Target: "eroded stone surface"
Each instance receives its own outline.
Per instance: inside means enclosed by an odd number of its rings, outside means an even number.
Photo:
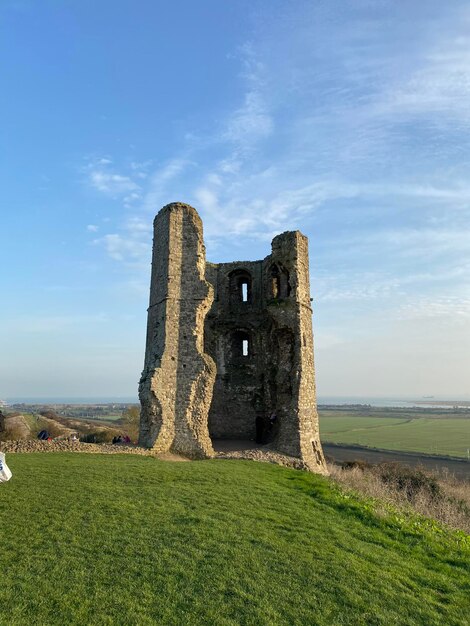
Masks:
[[[274,456],[300,459],[302,467],[325,474],[326,467],[319,438],[315,388],[307,238],[298,231],[284,233],[274,238],[270,255],[263,260],[216,264],[206,263],[201,221],[195,210],[187,205],[176,203],[164,207],[155,219],[153,262],[145,365],[140,386],[142,413],[140,444],[158,451],[170,450],[196,458],[214,455],[210,437],[252,440],[258,435]]]
[[[190,206],[178,202],[166,206],[156,216],[154,224],[154,240],[146,357],[139,389],[139,394],[142,406],[140,444],[160,452],[171,451],[194,458],[210,457],[214,454],[208,430],[208,414],[216,371],[214,362],[203,350],[204,320],[213,300],[213,289],[205,278],[205,251],[202,234],[202,223],[196,211]]]

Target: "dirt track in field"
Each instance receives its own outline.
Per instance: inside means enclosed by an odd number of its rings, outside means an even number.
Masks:
[[[470,461],[454,459],[453,458],[423,455],[418,453],[402,453],[394,451],[378,450],[357,446],[350,446],[344,445],[323,443],[322,445],[325,456],[334,462],[339,463],[361,459],[370,463],[393,462],[403,463],[412,466],[420,465],[431,470],[443,470],[446,468],[452,473],[462,478],[466,478],[470,479]]]

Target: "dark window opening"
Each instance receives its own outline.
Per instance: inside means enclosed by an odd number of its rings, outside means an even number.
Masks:
[[[277,276],[272,278],[272,294],[273,298],[279,298],[280,296],[280,278],[281,277]]]
[[[286,297],[289,297],[291,293],[291,287],[289,279],[289,275],[286,271]]]
[[[251,356],[251,342],[250,337],[248,333],[243,331],[237,331],[233,333],[232,340],[232,354],[234,358],[246,358]]]
[[[289,273],[284,269],[279,269],[277,265],[274,265],[271,269],[271,296],[275,299],[289,297],[291,293],[291,286],[289,280]]]
[[[229,286],[230,300],[231,304],[235,305],[239,303],[252,303],[252,278],[250,273],[245,270],[236,270],[229,275]]]
[[[280,297],[281,286],[280,275],[277,266],[273,266],[271,270],[271,289],[272,297],[276,299]]]

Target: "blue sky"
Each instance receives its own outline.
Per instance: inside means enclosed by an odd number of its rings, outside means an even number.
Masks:
[[[309,236],[318,395],[469,395],[470,349],[470,8],[467,2],[359,0],[225,2],[220,0],[153,2],[149,0],[2,0],[0,7],[1,113],[2,125],[0,181],[1,217],[0,396],[134,396],[143,362],[153,215],[166,203],[180,199],[196,207],[204,220],[208,258],[214,262],[265,257],[274,234],[297,228]]]

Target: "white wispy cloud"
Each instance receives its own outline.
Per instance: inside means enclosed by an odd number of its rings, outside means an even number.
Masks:
[[[115,197],[130,214],[122,219],[115,232],[111,232],[93,240],[93,244],[102,246],[112,259],[136,267],[148,267],[151,247],[152,227],[152,216],[163,204],[168,202],[169,185],[192,163],[184,158],[172,159],[161,165],[152,172],[147,171],[153,162],[149,160],[141,162],[131,161],[128,173],[117,172],[113,159],[91,159],[84,168],[88,183],[101,193]],[[90,224],[86,229],[91,232],[98,232],[98,227]],[[109,169],[113,163],[114,171]],[[139,177],[139,184],[135,181]]]
[[[434,26],[416,33],[415,39],[395,41],[387,19],[376,17],[365,20],[351,8],[353,28],[342,19],[325,35],[314,26],[331,10],[303,3],[287,29],[280,24],[265,38],[241,46],[237,53],[242,90],[238,102],[208,135],[198,129],[187,135],[187,150],[155,168],[155,163],[132,161],[129,173],[112,170],[140,187],[124,196],[124,206],[135,211],[123,220],[119,229],[98,240],[112,258],[124,262],[150,260],[151,215],[170,200],[188,200],[201,212],[209,253],[227,246],[240,247],[253,240],[266,243],[279,232],[298,228],[312,233],[317,280],[313,293],[320,304],[391,301],[427,286],[432,288],[446,276],[455,282],[462,279],[470,257],[470,190],[468,165],[437,167],[432,159],[449,153],[444,137],[415,139],[410,125],[419,118],[435,123],[438,117],[463,122],[469,107],[470,64],[463,12],[455,11],[440,29]],[[356,265],[342,277],[334,270],[337,263]],[[318,277],[324,269],[332,278],[328,283]],[[379,266],[375,275],[370,272],[370,262]],[[424,271],[426,260],[432,265],[432,271]],[[145,172],[146,178],[136,178],[137,172]],[[341,9],[335,2],[331,14]]]
[[[133,172],[134,176],[128,175],[115,170],[112,159],[105,157],[94,158],[89,159],[83,170],[87,184],[96,190],[107,195],[114,197],[126,196],[128,202],[131,200],[140,198],[140,186],[135,179],[137,173]]]
[[[163,205],[168,203],[168,195],[170,183],[179,177],[192,163],[186,158],[173,158],[156,169],[149,177],[142,203],[141,209],[145,211],[156,211]],[[174,198],[175,201],[180,198]]]
[[[451,295],[439,297],[433,295],[432,297],[420,296],[415,297],[412,302],[405,303],[400,306],[397,311],[397,318],[405,320],[414,319],[433,318],[437,318],[445,322],[453,324],[463,322],[468,325],[470,318],[470,295],[460,295],[462,296]]]
[[[242,104],[230,113],[223,124],[220,139],[233,145],[234,151],[226,160],[232,162],[241,158],[247,158],[246,152],[251,152],[258,142],[270,136],[274,130],[274,119],[269,106],[269,101],[264,92],[266,69],[250,41],[239,47],[237,58],[241,64],[240,75],[247,85]]]
[[[113,195],[118,195],[139,190],[140,186],[129,177],[118,174],[109,173],[104,171],[95,171],[97,170],[89,172],[89,178],[91,185],[99,191]]]
[[[312,292],[314,296],[314,302],[323,305],[333,303],[350,302],[368,306],[373,302],[382,307],[389,317],[396,317],[395,304],[391,309],[391,303],[399,300],[401,308],[406,301],[413,301],[421,295],[427,302],[436,299],[435,293],[442,293],[438,297],[440,302],[447,296],[441,295],[447,292],[451,302],[464,302],[470,292],[470,262],[461,265],[457,264],[452,267],[443,266],[432,272],[417,272],[402,270],[399,274],[384,270],[374,272],[363,270],[359,272],[353,269],[341,272],[322,271],[317,269],[314,273],[312,283]],[[459,296],[453,295],[457,285]]]
[[[245,149],[259,140],[268,136],[273,132],[274,121],[267,111],[266,104],[261,94],[256,91],[250,91],[245,96],[243,105],[235,111],[228,121],[226,129],[222,138],[234,143],[239,147]]]
[[[147,173],[153,162],[151,159],[149,159],[145,161],[132,161],[130,164],[131,169],[134,170],[141,172]]]
[[[151,235],[152,231],[152,225],[151,221],[147,219],[143,216],[133,216],[128,218],[124,225],[124,229],[128,232],[136,236],[143,235],[147,237]]]
[[[104,235],[103,238],[95,239],[93,243],[97,245],[103,245],[106,251],[111,258],[117,261],[125,261],[131,264],[137,263],[138,264],[150,259],[151,245],[147,238],[144,240],[139,236],[125,231],[122,233],[113,233]]]
[[[459,120],[467,125],[470,121],[470,37],[468,33],[470,25],[470,13],[467,7],[458,11],[456,16],[458,19],[449,25],[444,23],[435,35],[435,42],[417,59],[417,67],[411,71],[406,68],[404,72],[405,78],[401,84],[398,82],[385,89],[382,97],[377,103],[377,113],[394,116],[399,115],[432,115],[435,123],[444,121],[448,123]]]

